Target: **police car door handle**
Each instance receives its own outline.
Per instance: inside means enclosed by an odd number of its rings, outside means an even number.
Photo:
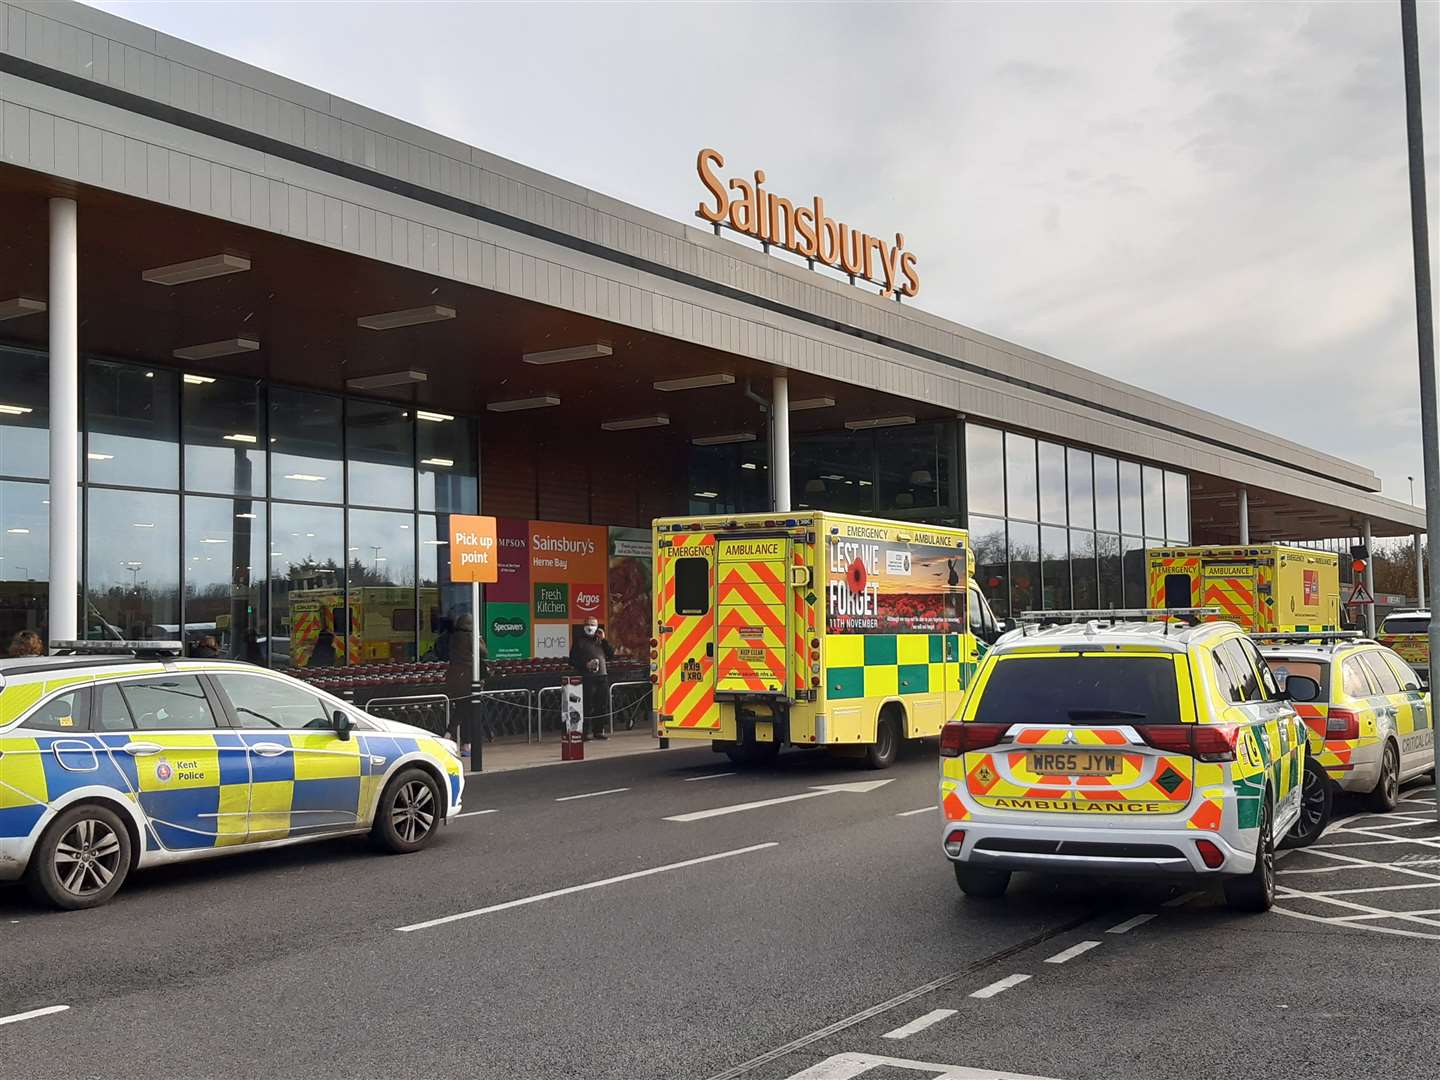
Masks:
[[[253,752],[261,756],[271,757],[283,754],[288,748],[280,744],[265,742],[253,744],[250,748]]]
[[[120,749],[135,756],[148,756],[161,752],[164,748],[158,744],[142,742],[128,742]]]

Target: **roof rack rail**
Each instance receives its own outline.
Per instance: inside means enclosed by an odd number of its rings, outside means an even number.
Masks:
[[[1258,632],[1247,635],[1253,640],[1259,642],[1289,643],[1308,642],[1337,642],[1374,643],[1374,641],[1361,631],[1289,631],[1287,632]]]
[[[182,643],[178,641],[158,640],[59,640],[51,643],[50,654],[54,656],[79,656],[83,655],[114,656],[132,655],[138,657],[179,657],[182,651]]]
[[[1144,621],[1148,622],[1161,621],[1168,623],[1174,621],[1193,627],[1208,618],[1221,615],[1220,609],[1215,607],[1195,607],[1191,608],[1142,608],[1086,609],[1035,611],[1021,613],[1018,618],[1024,632],[1029,633],[1032,627],[1090,622],[1107,623]]]

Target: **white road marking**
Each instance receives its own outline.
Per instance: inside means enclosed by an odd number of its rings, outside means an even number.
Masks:
[[[1192,891],[1180,895],[1164,902],[1161,906],[1168,907],[1179,907],[1191,901],[1204,895],[1202,891]]]
[[[1337,926],[1334,917],[1319,916],[1286,909],[1277,905],[1271,909],[1275,913],[1289,917],[1331,926]],[[1366,931],[1435,941],[1437,935],[1418,931],[1412,931],[1391,927],[1363,926]],[[1305,894],[1293,894],[1286,899],[1301,897]],[[1354,925],[1343,923],[1339,925]]]
[[[558,802],[578,800],[618,793],[622,793],[631,790],[627,787],[618,788],[559,797],[554,800]]]
[[[6,1016],[0,1018],[0,1025],[15,1023],[69,1010],[70,1006],[66,1005],[53,1005]]]
[[[1063,964],[1100,945],[1101,941],[1087,940],[1078,943],[1048,958],[1043,962],[1051,964]]]
[[[730,772],[723,772],[685,778],[683,782],[694,782],[737,775],[732,771]]]
[[[469,811],[456,815],[456,819],[492,814],[498,812],[498,808],[492,808],[473,811]]]
[[[666,821],[688,823],[775,805],[810,799],[836,793],[869,793],[893,781],[889,779],[842,784],[823,785],[802,793],[698,811],[666,817]]]
[[[976,991],[972,992],[969,996],[973,998],[988,999],[1032,978],[1027,974],[1012,974]]]
[[[479,916],[528,905],[563,896],[702,864],[734,857],[778,846],[778,842],[768,842],[676,862],[534,895],[397,928],[401,932],[412,932]]]
[[[1114,934],[1123,934],[1155,918],[1157,914],[1147,913],[1135,916],[1108,929],[1105,933]]]
[[[925,1029],[957,1013],[955,1009],[942,1009],[933,1010],[908,1023],[883,1034],[881,1038],[892,1039],[904,1039]]]
[[[895,1069],[927,1074],[916,1080],[1047,1080],[1045,1078],[950,1064],[943,1064],[858,1053],[842,1053],[828,1058],[788,1077],[788,1080],[852,1080],[878,1069]]]
[[[898,813],[894,816],[903,817],[907,817],[929,812],[933,812],[937,810],[937,806],[932,805]]]

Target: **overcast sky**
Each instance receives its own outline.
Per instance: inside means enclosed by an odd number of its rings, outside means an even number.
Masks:
[[[693,172],[696,150],[713,145],[727,156],[727,173],[764,167],[771,190],[802,199],[819,192],[835,216],[879,235],[903,231],[924,275],[919,305],[937,314],[1373,467],[1390,497],[1421,500],[1421,455],[1399,4],[1384,3],[808,5],[98,3],[103,8],[688,223],[703,192]],[[1440,226],[1440,5],[1420,3],[1432,254]]]

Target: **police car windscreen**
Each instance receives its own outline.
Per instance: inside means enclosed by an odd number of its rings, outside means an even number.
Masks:
[[[1169,656],[1087,656],[1075,654],[1061,657],[1009,657],[999,659],[983,689],[974,720],[978,723],[1025,723],[1088,726],[1166,724],[1180,722],[1175,661]]]
[[[1395,616],[1391,615],[1384,619],[1381,630],[1385,634],[1428,634],[1429,624],[1429,618],[1410,616]]]

